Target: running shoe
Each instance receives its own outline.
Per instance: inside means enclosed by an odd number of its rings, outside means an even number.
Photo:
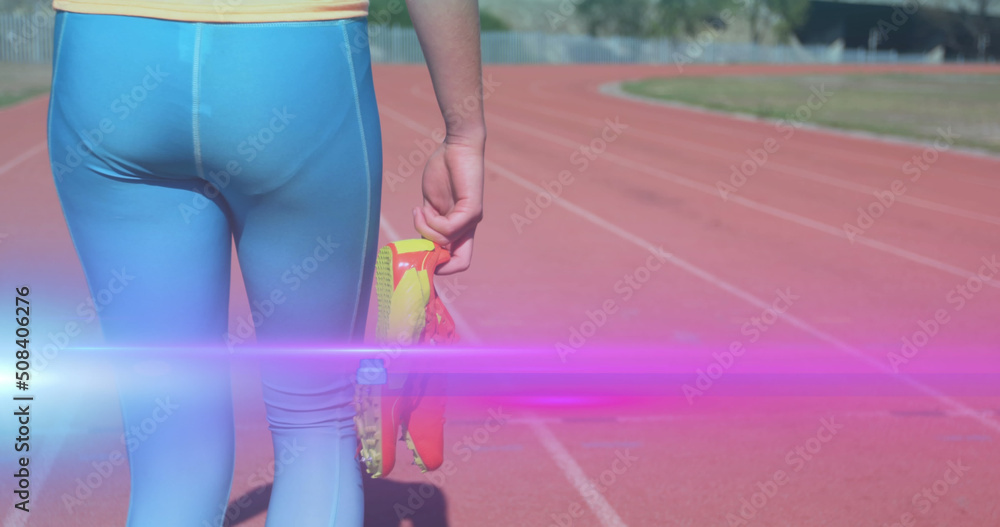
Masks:
[[[444,413],[443,381],[437,376],[411,375],[400,381],[400,374],[394,374],[386,377],[402,387],[397,388],[376,384],[358,384],[357,411],[356,420],[359,436],[359,454],[372,477],[385,477],[394,466],[396,444],[402,436],[413,453],[415,463],[424,471],[437,469],[443,460],[443,435]],[[379,250],[376,262],[376,290],[379,314],[375,335],[380,344],[391,348],[452,343],[458,340],[453,320],[436,292],[433,281],[436,268],[451,259],[448,251],[428,240],[414,239],[390,243]]]
[[[355,406],[356,412],[354,417],[359,440],[357,455],[364,463],[369,474],[375,478],[383,477],[391,471],[395,463],[396,451],[396,444],[399,440],[403,411],[406,401],[401,388],[392,388],[388,386],[386,372],[381,366],[363,366],[359,369],[356,389]]]
[[[411,376],[406,391],[406,408],[402,417],[405,442],[413,454],[415,464],[424,472],[436,470],[442,465],[444,458],[445,386],[444,377],[439,374],[424,374]]]

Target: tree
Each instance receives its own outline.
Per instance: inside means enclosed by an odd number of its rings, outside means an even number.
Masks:
[[[610,35],[633,36],[663,36],[694,35],[703,30],[706,23],[717,22],[720,18],[720,12],[733,0],[585,0],[578,6],[577,14],[592,36]]]
[[[412,27],[413,23],[404,0],[370,0],[369,7],[369,24],[404,27]],[[505,31],[511,29],[505,20],[486,10],[480,10],[481,31]]]
[[[655,28],[650,28],[650,22],[656,19],[656,6],[652,0],[583,0],[577,7],[576,13],[592,36],[616,35],[621,36],[645,36],[651,33],[655,33]]]
[[[681,34],[693,36],[703,30],[706,23],[714,23],[720,19],[720,13],[731,4],[731,0],[659,0],[657,5],[658,11],[659,32],[663,35],[673,37]]]
[[[404,0],[370,0],[369,7],[369,23],[378,25],[408,27],[412,27],[412,21],[410,17]]]
[[[810,0],[737,0],[743,7],[746,14],[750,29],[751,41],[756,44],[760,43],[765,32],[771,30],[775,32],[779,40],[785,40],[807,20],[809,9]]]
[[[784,42],[799,28],[805,23],[808,18],[810,4],[810,0],[768,0],[768,9],[779,18],[775,28],[776,35],[780,41]]]
[[[489,11],[480,9],[480,19],[481,31],[510,31],[510,25],[502,18]]]
[[[985,58],[986,49],[989,45],[990,31],[990,25],[989,14],[991,7],[998,0],[968,0],[961,3],[959,7],[959,12],[965,26],[974,37],[976,41],[977,50],[981,59]]]

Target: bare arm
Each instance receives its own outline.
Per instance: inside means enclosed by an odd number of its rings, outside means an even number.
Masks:
[[[445,140],[430,157],[424,170],[422,187],[425,203],[414,210],[414,225],[422,236],[443,245],[450,245],[453,259],[438,270],[438,274],[450,274],[465,270],[471,262],[473,236],[483,213],[483,183],[486,131],[482,101],[482,77],[478,3],[474,0],[407,0],[409,11],[428,65],[438,103],[446,124]]]

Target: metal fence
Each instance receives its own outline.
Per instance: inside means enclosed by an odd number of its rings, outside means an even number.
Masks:
[[[627,37],[594,37],[590,36],[523,32],[487,32],[482,35],[483,62],[489,64],[573,64],[582,63],[615,64],[762,63],[869,63],[942,62],[942,54],[901,55],[893,51],[870,52],[864,49],[848,50],[834,46],[766,46],[715,42],[704,39],[692,40],[650,39]],[[54,16],[52,11],[40,10],[30,14],[0,14],[0,62],[47,63],[52,59],[52,36]],[[372,25],[369,31],[372,56],[376,63],[422,63],[424,59],[415,32],[410,28],[389,27]]]
[[[587,35],[576,35],[518,32],[487,32],[482,35],[483,62],[489,64],[567,64],[590,63],[604,64],[771,63],[914,63],[941,62],[944,58],[939,54],[900,54],[892,50],[870,52],[865,49],[848,50],[835,46],[770,46],[747,44],[680,40],[625,37],[594,37]],[[374,61],[386,63],[422,63],[423,59],[418,41],[412,29],[373,26],[370,30],[370,46]]]
[[[0,14],[0,62],[31,63],[39,64],[51,62],[52,54],[54,11],[39,10],[29,14]]]

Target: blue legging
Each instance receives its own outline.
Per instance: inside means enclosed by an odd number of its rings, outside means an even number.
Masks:
[[[245,24],[194,23],[122,16],[58,12],[56,17],[53,80],[48,126],[50,159],[61,205],[109,346],[135,350],[114,363],[132,471],[129,527],[220,527],[234,478],[234,431],[229,361],[150,355],[145,346],[177,349],[218,348],[224,356],[252,343],[248,330],[228,333],[232,239],[235,245],[254,317],[237,326],[254,328],[257,344],[275,352],[260,365],[266,414],[272,435],[276,464],[267,527],[361,526],[363,505],[360,470],[356,462],[351,376],[322,362],[284,360],[281,349],[343,345],[360,341],[364,330],[377,241],[381,183],[381,140],[364,20]],[[249,467],[243,473],[270,473],[270,467]]]

